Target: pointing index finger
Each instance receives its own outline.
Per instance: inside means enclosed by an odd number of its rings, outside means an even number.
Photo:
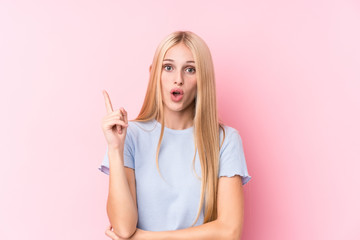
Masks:
[[[108,94],[104,89],[103,92],[103,96],[104,94],[106,108],[108,113],[113,112],[113,108]]]

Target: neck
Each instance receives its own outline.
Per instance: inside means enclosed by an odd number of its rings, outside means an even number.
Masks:
[[[188,108],[183,110],[183,111],[178,112],[172,111],[167,108],[164,105],[164,116],[165,126],[168,128],[176,130],[181,130],[189,128],[193,126],[194,122],[194,110],[195,104],[191,104]]]

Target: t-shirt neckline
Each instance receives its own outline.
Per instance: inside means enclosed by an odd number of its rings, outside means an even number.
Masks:
[[[179,130],[175,129],[167,128],[169,127],[164,126],[164,131],[171,133],[179,134],[183,134],[187,133],[192,132],[194,127],[192,126],[188,128]],[[156,120],[155,118],[154,120],[155,124],[159,126],[160,130],[161,128],[161,123]]]

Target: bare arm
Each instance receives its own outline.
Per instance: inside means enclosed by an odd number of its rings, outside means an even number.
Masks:
[[[211,239],[235,240],[239,240],[242,234],[244,217],[244,198],[242,182],[240,176],[235,176],[231,177],[220,177],[219,181],[218,198],[218,218],[214,221],[197,226],[179,230],[171,231],[150,232],[146,231],[143,232],[145,238],[150,240],[155,239],[160,240],[164,239],[169,240],[202,239],[213,240]]]
[[[130,238],[136,230],[138,215],[136,203],[136,198],[134,174],[134,170],[129,168],[124,167],[123,150],[109,148],[108,152],[110,173],[109,180],[109,191],[107,203],[107,212],[110,223],[113,227],[113,231],[119,236],[123,238]]]
[[[125,238],[131,237],[136,230],[138,216],[136,203],[135,182],[134,170],[129,168],[124,168],[124,147],[128,124],[127,113],[124,108],[114,111],[111,102],[110,98],[107,92],[104,89],[103,92],[107,113],[102,120],[102,129],[108,145],[109,172],[109,190],[107,202],[107,212],[110,223],[113,227],[114,232],[118,235]]]
[[[177,240],[196,239],[200,240],[204,239],[209,240],[239,240],[242,234],[244,217],[244,198],[242,182],[240,176],[235,176],[231,177],[220,177],[219,181],[218,198],[218,218],[214,221],[197,226],[179,230],[167,231],[145,231],[138,228],[134,235],[128,239],[135,240]],[[126,238],[119,237],[111,231],[111,225],[106,230],[105,234],[114,240],[122,240]]]
[[[210,222],[197,226],[183,229],[179,230],[169,231],[157,231],[159,232],[144,231],[143,237],[137,239],[160,240],[175,240],[196,239],[200,240],[204,239],[209,240],[238,240],[240,239],[235,237],[233,230],[228,226],[217,220]],[[138,238],[135,237],[134,240]]]

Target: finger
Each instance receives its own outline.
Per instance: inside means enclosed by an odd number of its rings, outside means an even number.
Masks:
[[[120,240],[120,239],[114,232],[107,229],[105,232],[105,234],[113,240]]]
[[[116,125],[117,131],[120,135],[122,132],[122,127],[118,125]]]
[[[121,108],[121,112],[122,112],[124,118],[123,119],[125,123],[128,123],[128,120],[127,113],[124,108]]]
[[[124,113],[126,116],[127,114],[125,110],[125,114],[124,111],[121,109],[117,109],[119,110],[115,110],[112,112],[107,114],[107,116],[105,116],[106,118],[117,117],[122,120],[124,120]]]
[[[107,126],[111,125],[112,127],[117,124],[121,125],[123,127],[127,127],[128,125],[129,124],[124,122],[126,121],[121,120],[118,118],[114,118],[106,120],[105,125]]]
[[[110,120],[109,120],[104,124],[109,127],[115,127],[113,126],[118,125],[122,127],[123,128],[128,126],[129,125],[122,120],[118,119],[112,119]]]
[[[105,117],[109,118],[115,116],[116,116],[120,119],[122,116],[121,110],[119,108],[118,110],[114,110],[113,112],[108,113]]]
[[[106,108],[108,113],[113,112],[113,108],[111,102],[111,101],[108,94],[104,89],[103,92],[103,93],[105,101]]]
[[[120,117],[121,120],[124,120],[123,111],[122,113],[122,109],[123,108],[119,109]],[[117,125],[117,130],[120,135],[122,132],[122,127],[118,126]]]
[[[109,117],[105,120],[107,121],[112,120],[116,120],[117,119],[123,121],[125,123],[126,123],[125,120],[118,115],[114,115],[114,116]]]
[[[106,129],[108,129],[113,128],[116,124],[116,128],[119,133],[121,133],[123,128],[125,128],[129,125],[127,124],[123,121],[119,119],[111,119],[113,120],[108,120],[106,123]],[[120,127],[120,131],[119,129]]]

